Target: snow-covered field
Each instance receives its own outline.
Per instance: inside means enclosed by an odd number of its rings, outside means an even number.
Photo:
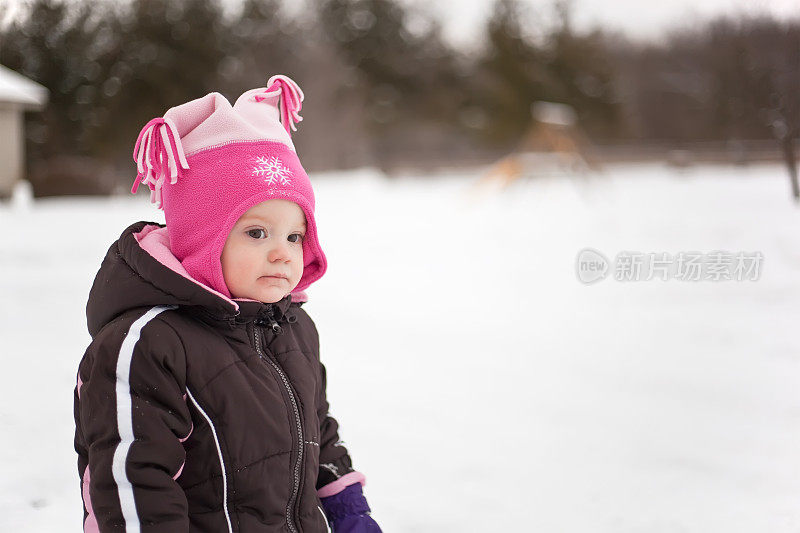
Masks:
[[[415,176],[389,181],[370,171],[315,176],[321,241],[330,261],[327,275],[310,289],[307,309],[320,329],[323,359],[329,368],[329,399],[357,468],[367,474],[366,494],[385,532],[796,532],[800,528],[800,209],[791,203],[785,171],[780,166],[668,168],[650,165],[610,167],[603,176],[545,178],[516,183],[504,191],[474,192],[478,171],[431,181]],[[26,209],[0,205],[0,350],[4,378],[0,393],[0,531],[79,532],[82,512],[73,439],[72,395],[77,365],[88,343],[83,309],[90,284],[109,243],[133,220],[164,220],[144,197],[43,200]],[[588,246],[612,258],[619,252],[760,251],[764,257],[759,281],[660,281],[579,283],[575,271],[576,254]]]

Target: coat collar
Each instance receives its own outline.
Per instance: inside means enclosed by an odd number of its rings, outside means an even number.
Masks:
[[[270,312],[277,321],[285,316],[292,302],[291,294],[274,303],[265,303],[257,301],[240,299],[233,299],[239,306],[239,311],[235,318],[237,322],[250,322],[263,315]]]

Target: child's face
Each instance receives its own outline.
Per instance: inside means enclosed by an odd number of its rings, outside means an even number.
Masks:
[[[295,202],[279,199],[270,199],[254,206],[241,216],[229,234],[221,255],[222,272],[229,291],[236,298],[246,298],[267,303],[277,302],[292,291],[300,281],[303,271],[303,241],[306,231],[306,220],[302,210]]]

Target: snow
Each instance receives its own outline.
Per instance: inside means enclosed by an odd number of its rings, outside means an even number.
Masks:
[[[387,533],[521,531],[602,532],[787,532],[800,530],[800,400],[795,387],[800,377],[800,345],[795,328],[800,318],[800,210],[791,203],[785,171],[779,166],[669,168],[645,165],[613,167],[595,176],[552,176],[518,182],[501,191],[475,189],[481,170],[387,180],[371,170],[315,176],[321,241],[331,264],[325,277],[310,288],[307,309],[319,327],[323,359],[329,370],[329,399],[357,468],[367,475],[366,492],[375,517]],[[73,439],[72,397],[77,365],[89,340],[83,312],[88,289],[107,247],[129,223],[141,219],[164,220],[142,195],[136,198],[43,200],[0,206],[0,334],[6,380],[0,391],[0,531],[79,531],[82,512]],[[759,281],[698,282],[660,281],[579,283],[574,258],[587,246],[612,257],[620,251],[664,252],[724,250],[764,253]]]

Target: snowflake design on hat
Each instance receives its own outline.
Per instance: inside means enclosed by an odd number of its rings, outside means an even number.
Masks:
[[[274,185],[278,183],[289,186],[291,182],[289,178],[293,175],[291,170],[284,165],[278,157],[272,156],[260,156],[255,159],[255,165],[252,174],[256,176],[263,177],[265,182],[270,185]]]

